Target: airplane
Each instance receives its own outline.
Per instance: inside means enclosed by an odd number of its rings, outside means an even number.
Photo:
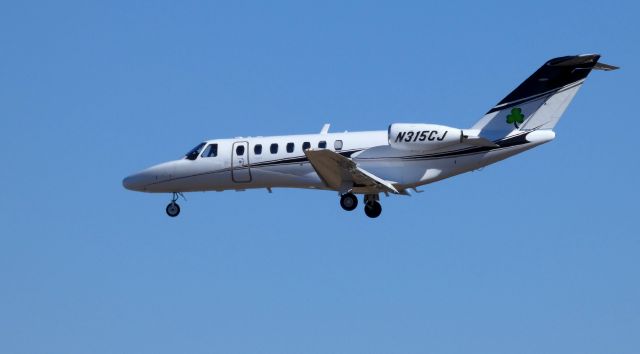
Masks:
[[[420,186],[484,167],[553,140],[555,136],[554,128],[570,103],[592,70],[611,71],[619,68],[599,62],[600,54],[585,54],[555,58],[548,61],[492,108],[468,130],[429,123],[392,123],[387,130],[354,132],[330,133],[327,123],[318,134],[291,135],[207,140],[200,143],[180,159],[159,164],[124,178],[123,185],[128,190],[153,193],[171,193],[172,197],[165,211],[172,218],[181,213],[177,198],[187,192],[261,189],[286,188],[300,188],[337,191],[340,197],[340,206],[347,211],[355,210],[359,202],[356,195],[363,195],[364,211],[369,218],[381,216],[380,194],[411,195]]]

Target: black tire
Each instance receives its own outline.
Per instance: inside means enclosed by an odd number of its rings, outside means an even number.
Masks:
[[[376,201],[372,201],[365,204],[364,210],[366,215],[370,218],[376,218],[381,215],[382,209],[382,208],[380,203]]]
[[[356,196],[352,193],[347,193],[343,195],[342,195],[340,200],[340,204],[343,209],[347,211],[351,211],[357,208],[358,202],[358,200]]]
[[[173,202],[172,202],[167,205],[166,210],[167,215],[171,217],[175,217],[179,215],[180,211],[180,207],[177,203]]]

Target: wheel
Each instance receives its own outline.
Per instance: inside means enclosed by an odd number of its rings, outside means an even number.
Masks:
[[[376,218],[381,214],[382,210],[381,204],[376,201],[366,202],[364,209],[366,215],[371,218]]]
[[[171,216],[169,217],[174,217],[178,216],[180,212],[180,208],[178,204],[174,202],[172,202],[167,205],[166,210],[167,215]]]
[[[357,207],[358,201],[356,197],[353,193],[347,193],[343,195],[342,195],[340,200],[340,204],[343,209],[347,211],[351,211],[355,209]]]

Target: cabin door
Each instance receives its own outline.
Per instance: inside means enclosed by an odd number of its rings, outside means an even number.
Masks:
[[[236,142],[233,144],[232,151],[231,167],[232,169],[232,180],[237,183],[246,183],[251,181],[251,177],[249,157],[249,146],[248,142],[245,141],[241,142]]]

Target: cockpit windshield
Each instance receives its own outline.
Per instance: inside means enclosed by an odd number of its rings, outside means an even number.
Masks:
[[[186,159],[191,160],[195,160],[198,156],[201,150],[206,144],[205,142],[201,143],[188,152],[185,156]]]

